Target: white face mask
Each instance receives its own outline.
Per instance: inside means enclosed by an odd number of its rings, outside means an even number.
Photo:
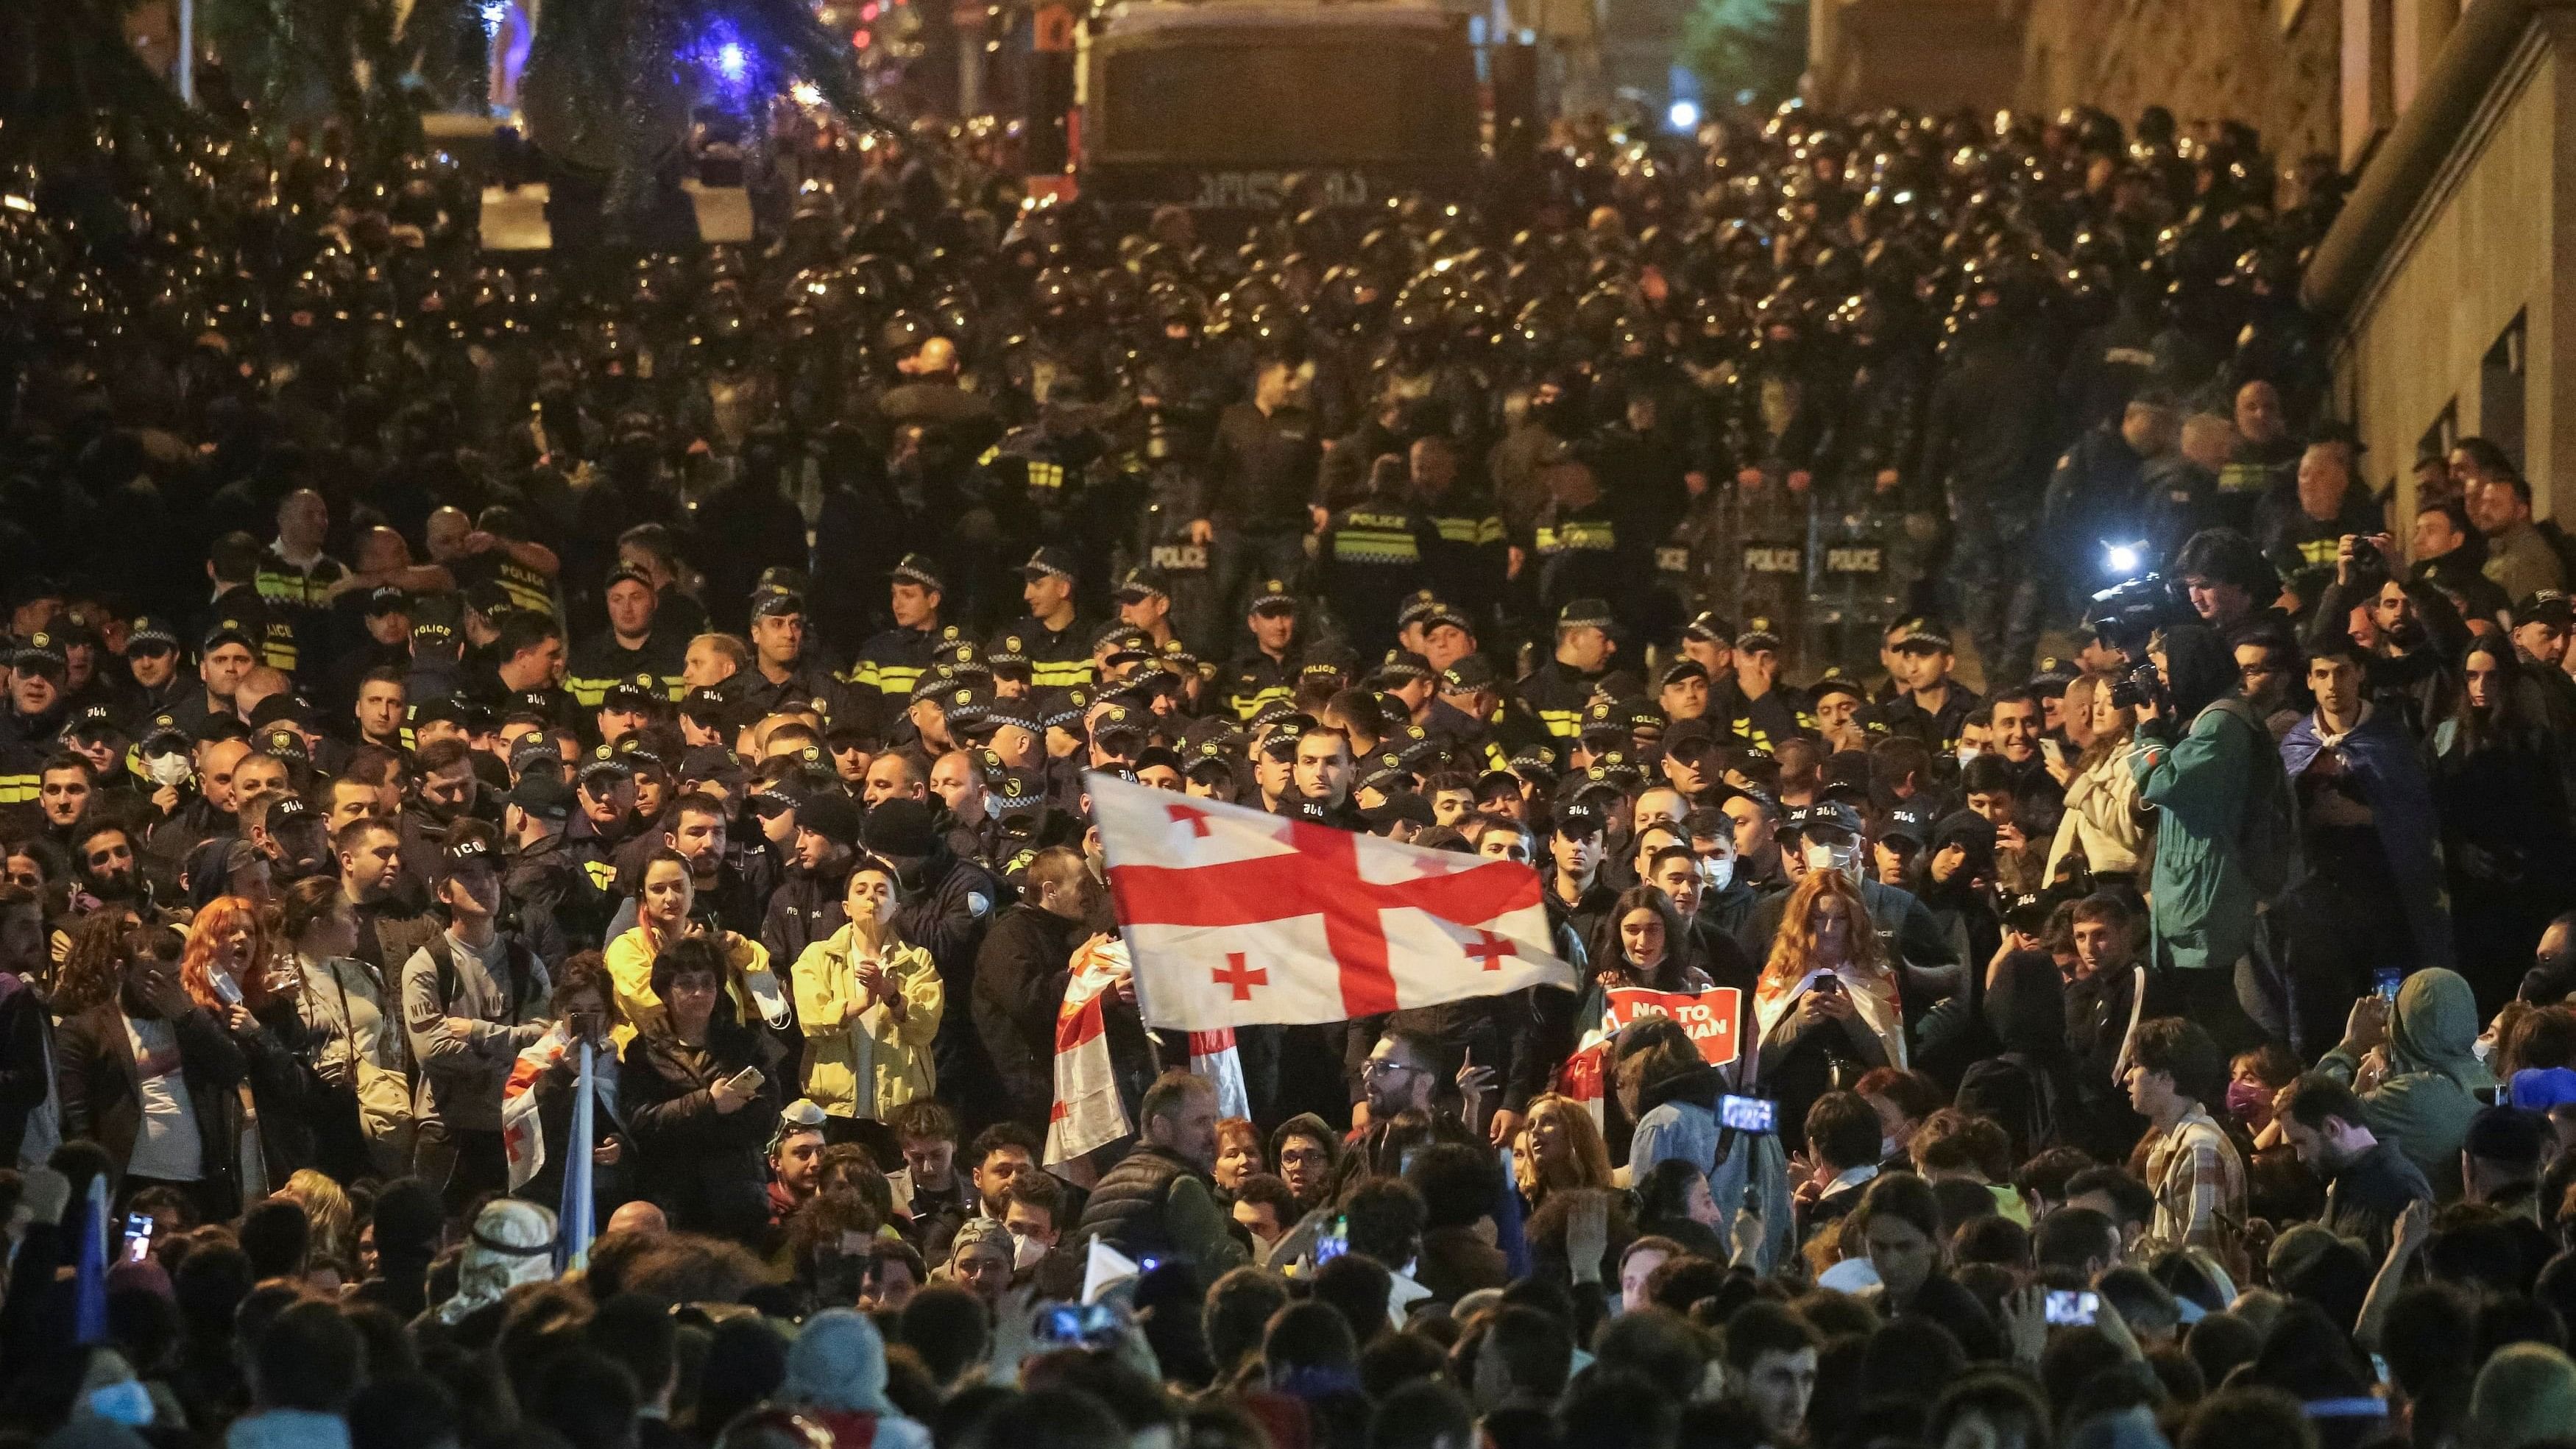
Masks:
[[[1025,1235],[1013,1230],[1011,1234],[1014,1245],[1014,1269],[1024,1269],[1035,1265],[1044,1258],[1049,1250],[1048,1245],[1031,1235]]]
[[[1731,883],[1736,863],[1732,856],[1702,857],[1699,864],[1704,889],[1711,892],[1723,892]]]
[[[1957,749],[1957,758],[1959,763],[1964,766],[1972,762],[1985,752],[1974,746],[1962,744]]]
[[[1856,848],[1831,846],[1820,842],[1809,842],[1804,847],[1802,854],[1808,870],[1838,869],[1857,879],[1859,853]]]
[[[181,753],[169,753],[150,757],[146,764],[149,774],[158,784],[175,787],[187,779],[191,771],[190,761],[186,755]]]

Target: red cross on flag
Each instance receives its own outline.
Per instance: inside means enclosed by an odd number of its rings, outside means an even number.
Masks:
[[[1139,1008],[1149,1026],[1194,1031],[1255,1024],[1315,1024],[1547,985],[1575,989],[1575,972],[1553,954],[1540,881],[1529,866],[1419,848],[1093,775],[1085,777],[1108,862],[1109,883],[1133,961]]]

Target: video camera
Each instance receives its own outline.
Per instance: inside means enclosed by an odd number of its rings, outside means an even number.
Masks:
[[[2143,544],[2105,544],[2105,570],[2126,578],[2094,594],[2085,625],[2129,664],[2129,673],[2112,686],[2112,704],[2129,709],[2164,697],[2164,682],[2147,655],[2148,643],[2160,629],[2198,620],[2178,582],[2153,571],[2140,571],[2146,550]]]

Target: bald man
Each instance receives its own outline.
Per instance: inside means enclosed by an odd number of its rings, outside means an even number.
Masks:
[[[248,743],[238,739],[203,742],[195,750],[195,773],[191,781],[179,786],[184,803],[150,833],[145,852],[174,875],[178,864],[202,842],[217,835],[231,835],[237,832],[235,773],[252,751]]]

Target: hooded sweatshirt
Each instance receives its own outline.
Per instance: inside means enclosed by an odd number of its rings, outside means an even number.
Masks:
[[[2484,1105],[2474,1093],[2495,1086],[2494,1077],[2472,1051],[2481,1029],[2473,991],[2463,977],[2445,968],[2428,968],[2411,973],[2401,985],[2391,1021],[2388,1076],[2362,1100],[2374,1135],[2395,1145],[2425,1176],[2442,1202],[2456,1198],[2461,1191],[2460,1154],[2471,1121]],[[2360,1064],[2339,1046],[2318,1064],[2348,1083]]]

